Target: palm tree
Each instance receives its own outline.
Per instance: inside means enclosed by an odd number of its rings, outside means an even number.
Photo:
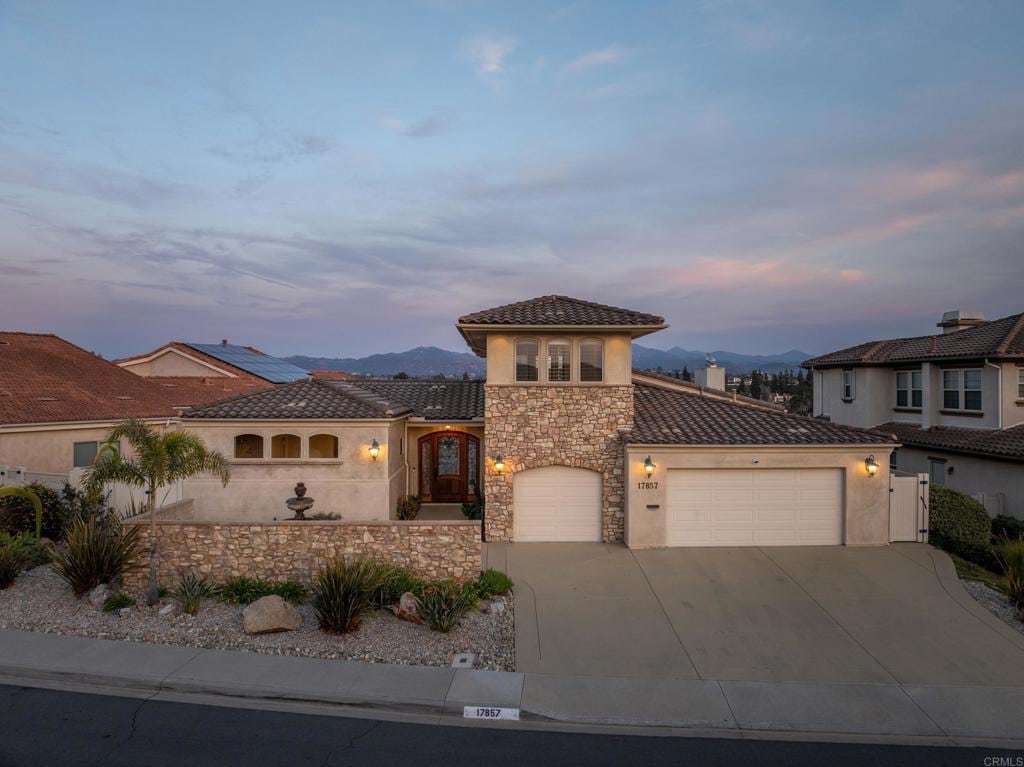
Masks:
[[[231,467],[223,454],[209,449],[200,437],[187,431],[160,432],[139,419],[127,419],[117,424],[110,433],[94,464],[84,477],[85,487],[91,491],[101,491],[107,484],[118,483],[146,489],[148,511],[150,516],[150,574],[146,602],[153,606],[158,600],[158,579],[156,503],[158,489],[206,471],[218,475],[225,487],[229,480]],[[126,458],[117,448],[123,438],[131,447],[132,458]]]

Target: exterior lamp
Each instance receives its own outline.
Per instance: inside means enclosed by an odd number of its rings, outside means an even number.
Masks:
[[[496,473],[500,475],[504,473],[505,467],[504,459],[502,454],[498,454],[494,460],[494,469]]]
[[[652,477],[656,467],[649,455],[645,460],[643,466],[645,472],[648,478]]]
[[[373,438],[371,445],[369,449],[369,453],[373,461],[376,461],[380,453],[380,446],[377,440]]]
[[[869,476],[873,478],[877,473],[879,469],[879,465],[876,461],[874,455],[869,455],[865,460],[865,466]]]

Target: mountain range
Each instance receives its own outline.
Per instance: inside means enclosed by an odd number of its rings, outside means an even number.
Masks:
[[[484,378],[486,371],[486,361],[470,353],[450,351],[431,346],[414,348],[404,352],[376,354],[359,358],[336,358],[295,355],[284,359],[306,370],[343,371],[366,376],[392,376],[403,371],[413,377],[432,377],[440,374],[449,377],[461,377],[467,372],[471,378]],[[746,373],[756,369],[771,373],[797,368],[800,363],[813,355],[797,350],[769,355],[747,355],[720,350],[710,353],[729,373]],[[692,371],[705,364],[706,352],[675,347],[668,350],[659,350],[633,343],[633,367],[640,369],[678,370],[687,367]]]

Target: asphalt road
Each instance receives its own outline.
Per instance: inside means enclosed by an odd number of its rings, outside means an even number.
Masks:
[[[444,766],[559,765],[704,765],[818,764],[830,767],[880,765],[986,765],[985,757],[1017,755],[989,749],[921,748],[904,746],[577,734],[424,725],[164,702],[0,685],[0,766],[7,767],[53,765],[61,767],[84,765],[185,765],[189,767],[241,765],[305,765]]]

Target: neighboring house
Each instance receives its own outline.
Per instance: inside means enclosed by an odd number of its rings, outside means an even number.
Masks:
[[[802,366],[813,371],[814,415],[837,423],[872,428],[894,435],[902,445],[893,459],[899,470],[930,475],[931,483],[946,485],[979,498],[992,515],[1003,513],[1024,519],[1024,312],[988,322],[977,312],[954,311],[943,314],[942,334],[868,342],[808,360]]]
[[[774,406],[721,391],[721,385],[701,386],[632,370],[631,341],[667,327],[662,317],[560,296],[547,296],[462,316],[456,325],[473,351],[487,358],[487,381],[344,381],[316,378],[255,392],[184,414],[183,424],[234,460],[232,483],[225,489],[213,480],[192,479],[184,485],[198,519],[266,520],[288,516],[284,503],[300,479],[317,502],[313,511],[340,513],[346,520],[394,518],[398,497],[411,492],[428,504],[486,500],[485,533],[490,541],[624,541],[632,547],[727,545],[882,544],[889,542],[889,490],[885,477],[894,440],[878,433],[791,415]],[[868,472],[869,457],[880,470],[883,480]],[[724,373],[709,375],[708,384],[724,383]]]

